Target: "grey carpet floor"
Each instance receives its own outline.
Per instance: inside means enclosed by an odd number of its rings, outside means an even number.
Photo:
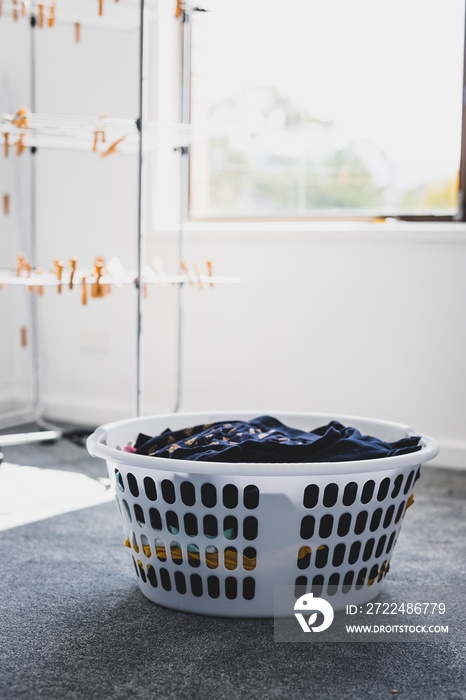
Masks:
[[[466,650],[461,643],[440,641],[416,642],[313,644],[275,643],[272,621],[210,618],[170,611],[150,603],[139,591],[133,569],[122,543],[122,531],[115,503],[104,503],[0,532],[1,564],[0,593],[1,597],[0,698],[7,700],[43,698],[47,700],[166,699],[301,699],[305,698],[344,699],[404,697],[417,700],[466,698]],[[426,579],[450,584],[466,580],[466,472],[425,468],[416,488],[416,503],[405,520],[387,579],[410,581],[420,587]],[[84,449],[63,440],[52,444],[32,445],[4,448],[5,461],[85,473],[94,478],[106,475],[104,463],[90,458]]]

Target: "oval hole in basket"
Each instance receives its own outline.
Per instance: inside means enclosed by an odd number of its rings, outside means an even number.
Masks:
[[[237,518],[233,516],[228,516],[224,518],[223,525],[223,533],[226,539],[232,540],[237,538],[238,530],[238,525]]]
[[[243,538],[249,541],[253,540],[257,537],[258,531],[258,522],[256,518],[252,516],[249,516],[244,519],[243,524]]]
[[[201,597],[203,593],[202,578],[197,574],[191,574],[190,578],[191,590],[192,594],[197,597]]]
[[[386,529],[390,526],[391,522],[392,521],[395,508],[396,507],[392,504],[387,510],[384,519],[383,524],[383,528]]]
[[[362,490],[361,497],[361,503],[365,504],[369,502],[372,498],[374,492],[375,484],[374,480],[368,480],[364,485]]]
[[[246,577],[243,581],[243,598],[247,600],[252,600],[255,595],[255,580],[251,577]]]
[[[362,568],[364,569],[361,569],[357,577],[355,588],[356,590],[360,590],[363,586],[364,585],[367,573],[367,568]]]
[[[404,512],[405,504],[407,502],[403,501],[402,501],[399,506],[396,516],[395,520],[395,524],[398,524]]]
[[[324,578],[322,575],[315,575],[312,581],[311,588],[311,592],[312,592],[314,596],[320,596],[323,590]]]
[[[186,585],[186,581],[184,573],[180,571],[175,571],[174,576],[175,581],[175,585],[177,592],[181,594],[185,594],[187,590]]]
[[[195,515],[191,513],[186,513],[184,516],[184,525],[185,531],[188,536],[193,537],[198,535],[198,524],[197,519]]]
[[[368,578],[367,585],[370,586],[374,583],[377,577],[379,572],[377,564],[374,564],[369,573]]]
[[[128,504],[125,499],[122,499],[122,501],[124,512],[128,521],[132,523],[132,519],[130,510]]]
[[[335,568],[341,565],[344,559],[346,548],[344,544],[340,542],[335,548],[333,553],[332,564]]]
[[[154,481],[150,476],[146,476],[143,481],[145,493],[148,499],[152,501],[157,501],[157,492],[156,485]]]
[[[357,516],[354,531],[357,535],[361,534],[364,530],[366,526],[367,522],[368,515],[367,511],[361,511]]]
[[[375,555],[377,558],[380,557],[383,551],[385,545],[386,539],[386,535],[382,535],[379,540],[377,546]]]
[[[132,558],[133,562],[136,573],[139,578],[139,571],[135,560],[133,556]]]
[[[180,565],[183,563],[182,549],[179,543],[175,541],[174,541],[170,543],[170,551],[172,560],[175,564]]]
[[[338,496],[338,485],[335,483],[330,483],[325,487],[323,499],[323,505],[329,508],[334,506],[337,500]]]
[[[303,575],[302,576],[298,576],[295,581],[295,587],[294,592],[295,598],[299,598],[300,597],[306,593],[307,581],[307,577]]]
[[[382,501],[387,497],[389,489],[391,483],[390,478],[386,477],[382,481],[379,486],[379,488],[377,494],[377,499],[380,503]]]
[[[392,548],[393,543],[395,538],[396,533],[396,529],[395,531],[393,531],[389,539],[386,550],[386,554],[388,554]]]
[[[193,484],[188,481],[183,481],[180,486],[180,491],[182,502],[187,506],[193,506],[196,500],[195,495],[195,489]]]
[[[373,532],[378,529],[378,528],[380,524],[382,513],[383,512],[381,508],[377,508],[372,515],[370,525],[370,531]]]
[[[259,503],[259,488],[255,485],[247,485],[244,489],[243,496],[243,500],[245,508],[250,509],[254,509],[258,507]]]
[[[205,559],[207,567],[211,569],[217,569],[219,561],[217,547],[210,545],[205,549]]]
[[[142,563],[139,559],[137,562],[139,570],[140,575],[144,583],[147,581],[146,576],[144,568]]]
[[[140,540],[141,538],[141,543],[143,552],[144,554],[147,558],[151,558],[152,557],[152,553],[149,541],[147,537],[143,534],[142,534]]]
[[[162,493],[163,498],[166,503],[172,504],[175,502],[176,498],[175,494],[175,490],[173,482],[165,478],[161,483]]]
[[[210,576],[207,578],[208,594],[211,598],[218,598],[220,593],[219,580],[216,576]]]
[[[374,538],[370,538],[366,543],[366,544],[364,548],[363,557],[362,557],[364,562],[369,560],[372,554],[375,543],[375,542]]]
[[[212,484],[208,483],[204,483],[201,488],[201,496],[202,502],[205,507],[212,508],[216,506],[217,500],[216,489]]]
[[[139,489],[137,481],[135,477],[132,473],[128,473],[127,476],[127,480],[130,491],[132,495],[136,498],[139,496]]]
[[[415,471],[413,470],[409,475],[407,478],[407,480],[404,489],[404,493],[406,496],[410,488],[414,477]]]
[[[115,477],[117,485],[122,492],[125,490],[123,478],[119,470],[115,468]]]
[[[200,567],[200,556],[199,547],[195,544],[191,543],[187,545],[187,551],[188,563],[194,568]]]
[[[315,518],[312,516],[304,516],[301,522],[300,535],[301,539],[309,539],[313,536],[314,532],[315,524]]]
[[[237,579],[231,576],[230,576],[225,579],[225,593],[227,599],[234,600],[237,596]]]
[[[256,566],[257,554],[256,549],[252,547],[246,547],[243,551],[243,568],[248,571],[254,570]]]
[[[361,548],[361,542],[359,541],[355,541],[357,542],[353,542],[351,546],[350,551],[348,558],[348,562],[350,565],[354,564],[358,560]]]
[[[139,526],[142,527],[145,525],[145,518],[144,513],[140,505],[135,503],[134,508],[134,512],[136,520]]]
[[[227,547],[224,551],[224,565],[227,570],[235,570],[237,567],[237,552],[236,548],[232,547]]]
[[[159,560],[160,561],[165,562],[167,559],[167,555],[164,543],[161,539],[155,539],[155,549],[156,555]]]
[[[342,500],[344,506],[348,506],[352,505],[355,501],[357,496],[358,484],[355,482],[349,482],[345,487]]]
[[[350,513],[343,513],[339,519],[337,531],[338,536],[343,537],[347,535],[349,531],[351,524],[352,517]]]
[[[224,506],[229,509],[233,509],[237,507],[238,503],[238,490],[236,486],[232,484],[228,484],[223,487],[222,493],[223,501]]]
[[[320,522],[319,531],[319,536],[324,539],[328,538],[332,534],[333,524],[334,520],[332,515],[326,515],[321,518]]]
[[[301,547],[298,552],[297,563],[298,568],[302,570],[307,569],[310,565],[311,559],[311,555],[312,551],[310,547],[306,545]]]
[[[160,531],[162,528],[161,516],[158,510],[154,508],[150,508],[149,512],[151,527],[155,530]]]
[[[338,573],[334,573],[329,577],[327,587],[327,594],[328,596],[332,596],[336,594],[338,592],[338,588],[340,579],[340,574]]]
[[[166,522],[167,528],[171,535],[175,535],[179,534],[179,522],[177,514],[173,511],[167,511],[166,516]]]
[[[147,577],[151,585],[155,588],[158,584],[155,570],[153,566],[152,565],[148,565],[147,570]]]
[[[345,575],[342,588],[342,592],[347,594],[350,590],[353,582],[354,576],[354,571],[350,571],[345,574]]]
[[[316,568],[324,568],[327,564],[329,549],[326,545],[322,545],[317,548],[315,558],[315,564]]]
[[[218,534],[218,530],[217,519],[212,515],[206,515],[203,520],[204,532],[205,536],[210,539],[216,538]]]
[[[169,573],[167,569],[163,568],[161,568],[159,572],[160,577],[162,586],[166,591],[171,591],[172,585],[171,587],[171,582]]]
[[[312,508],[316,506],[318,501],[319,495],[319,487],[315,484],[309,484],[305,489],[303,499],[303,504],[305,508]]]
[[[403,474],[402,476],[401,474],[396,477],[394,481],[394,485],[391,494],[391,498],[395,498],[399,494],[401,487],[403,479]]]

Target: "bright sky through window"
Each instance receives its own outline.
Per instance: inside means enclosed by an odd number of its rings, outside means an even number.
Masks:
[[[394,0],[385,3],[378,0],[287,0],[208,0],[209,13],[194,13],[192,59],[192,122],[210,122],[224,131],[227,137],[193,147],[191,173],[191,216],[196,217],[303,216],[321,213],[424,214],[454,214],[457,205],[456,192],[460,153],[465,0]]]

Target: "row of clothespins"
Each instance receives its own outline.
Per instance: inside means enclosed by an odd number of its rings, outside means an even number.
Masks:
[[[36,20],[36,25],[40,28],[47,27],[52,28],[55,24],[56,14],[56,2],[52,0],[50,6],[47,6],[43,3],[38,3],[35,11],[31,6],[29,0],[10,0],[5,3],[11,11],[11,16],[14,21],[18,21],[20,16],[28,16],[35,12]],[[182,18],[185,5],[184,0],[176,0],[175,15],[176,18]],[[79,44],[81,37],[81,22],[74,22],[75,34],[75,41]],[[104,16],[104,0],[96,0],[98,16]],[[4,1],[0,0],[0,17],[4,15],[3,7]],[[113,0],[117,4],[120,0]]]
[[[16,156],[20,156],[28,146],[25,142],[26,134],[31,130],[30,119],[30,111],[26,108],[21,108],[14,116],[4,115],[4,119],[8,121],[17,128],[17,134],[10,131],[3,131],[3,154],[5,158],[9,157],[11,147],[15,147]],[[93,138],[92,152],[97,152],[99,141],[103,144],[107,145],[105,122],[106,115],[100,115],[97,127],[94,131]],[[118,146],[125,138],[125,134],[111,143],[103,150],[98,151],[102,157],[106,157],[116,152]]]
[[[28,286],[29,290],[43,296],[45,286],[55,286],[59,295],[64,288],[73,289],[77,287],[81,287],[81,301],[83,305],[87,304],[89,294],[93,298],[102,298],[111,292],[113,286],[120,287],[127,284],[133,284],[138,286],[138,279],[135,273],[125,270],[120,260],[115,257],[110,259],[106,266],[102,257],[95,257],[93,270],[81,270],[77,268],[77,258],[71,258],[67,267],[59,258],[54,258],[52,270],[46,271],[38,267],[33,269],[23,253],[19,253],[17,260],[16,269],[13,274],[9,271],[0,271],[0,288],[21,284]],[[144,296],[147,296],[147,285],[154,284],[163,287],[167,284],[189,284],[203,289],[207,286],[214,286],[215,282],[230,281],[237,281],[226,278],[213,278],[212,265],[210,260],[206,262],[207,274],[202,273],[199,263],[194,263],[193,271],[182,261],[180,266],[181,270],[179,275],[170,275],[166,273],[160,259],[156,258],[152,262],[152,266],[144,266],[142,273],[142,279]]]

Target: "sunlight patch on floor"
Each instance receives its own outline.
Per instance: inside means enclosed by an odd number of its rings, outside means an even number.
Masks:
[[[113,500],[114,496],[106,479],[96,480],[80,473],[26,466],[3,462],[0,466],[0,530],[4,530],[106,502]]]

